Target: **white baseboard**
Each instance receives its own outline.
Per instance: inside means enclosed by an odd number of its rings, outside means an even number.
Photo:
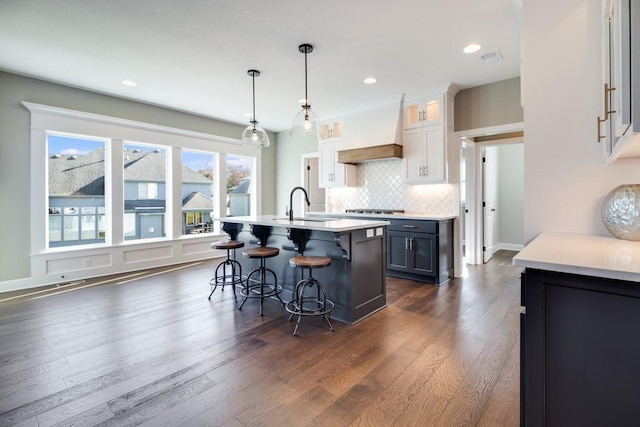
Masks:
[[[0,282],[0,293],[7,292],[15,291],[25,289],[34,288],[43,285],[35,285],[31,278],[24,278],[22,279],[18,279]]]
[[[525,248],[523,244],[522,244],[500,243],[496,245],[496,250],[501,250],[518,251],[518,252]]]

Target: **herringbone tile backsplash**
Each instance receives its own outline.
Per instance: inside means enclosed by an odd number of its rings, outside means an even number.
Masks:
[[[449,184],[436,184],[412,185],[403,183],[401,178],[402,172],[402,160],[385,160],[383,161],[370,162],[357,165],[357,187],[345,188],[327,189],[326,195],[329,212],[343,212],[347,208],[403,209],[408,213],[422,213],[430,215],[457,215],[459,208],[457,185]]]

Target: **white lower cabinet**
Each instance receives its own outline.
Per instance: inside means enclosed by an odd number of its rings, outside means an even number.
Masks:
[[[445,158],[445,134],[443,125],[424,126],[424,127],[405,130],[403,134],[403,180],[408,183],[441,183],[446,181]]]

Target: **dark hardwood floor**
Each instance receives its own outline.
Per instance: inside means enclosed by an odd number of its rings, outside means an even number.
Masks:
[[[258,301],[248,301],[240,312],[230,289],[215,292],[210,302],[208,281],[214,265],[213,261],[99,279],[19,293],[0,294],[0,426],[78,426],[82,425],[217,426],[516,426],[519,422],[519,268],[511,265],[512,252],[499,252],[486,266],[468,266],[466,276],[439,287],[402,279],[387,278],[388,307],[352,327],[334,320],[335,332],[329,332],[326,324],[315,318],[303,318],[298,337],[291,336],[293,325],[283,308],[274,301],[265,301],[265,316],[258,316]]]

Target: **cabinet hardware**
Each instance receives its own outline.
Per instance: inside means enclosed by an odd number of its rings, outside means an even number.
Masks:
[[[614,110],[610,110],[610,104],[611,92],[615,91],[617,89],[612,87],[610,88],[607,82],[604,85],[604,97],[605,105],[604,120],[608,119],[611,114],[616,113],[616,111]]]
[[[413,240],[414,240],[413,238],[409,238],[409,250],[413,250]]]
[[[416,228],[416,226],[414,225],[403,225],[403,228]]]
[[[607,119],[601,119],[599,115],[597,118],[597,142],[600,143],[600,141],[606,137],[606,135],[603,135],[601,132],[601,123],[606,122]]]
[[[405,237],[405,250],[409,250],[409,245],[408,243],[409,239]]]

